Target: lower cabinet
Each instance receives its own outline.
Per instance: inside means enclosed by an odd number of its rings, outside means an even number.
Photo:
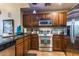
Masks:
[[[23,42],[15,46],[16,51],[15,49],[15,55],[18,56],[23,56]]]
[[[24,54],[28,54],[27,53],[30,48],[30,40],[28,36],[26,37],[24,37]]]
[[[23,37],[20,38],[19,37],[16,41],[15,46],[15,55],[18,56],[22,56],[24,54],[23,51]]]
[[[39,44],[38,35],[34,35],[34,33],[31,37],[31,44],[30,42],[31,46],[30,44],[32,50],[38,50],[39,46]]]
[[[56,36],[53,40],[53,50],[62,50],[61,45],[61,40],[57,37]]]
[[[28,48],[26,49],[30,50],[31,49],[30,45],[31,41],[30,35],[28,36],[27,36]]]
[[[38,50],[39,44],[38,35],[33,35],[35,34],[31,35],[31,38],[30,35],[29,35],[25,37],[20,38],[16,40],[15,49],[15,55],[18,56],[26,55],[28,51],[28,50],[32,49],[33,50]]]
[[[16,40],[15,49],[15,55],[18,56],[22,56],[27,54],[28,50],[30,50],[30,35],[26,36],[25,36],[21,38],[19,38]]]
[[[61,35],[63,36],[59,35],[61,36],[53,36],[53,50],[61,51],[65,51],[66,47],[66,43],[67,43],[65,39],[65,36]]]

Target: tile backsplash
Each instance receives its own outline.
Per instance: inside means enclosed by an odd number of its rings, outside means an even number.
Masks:
[[[66,35],[67,34],[67,30],[66,27],[53,27],[51,33],[54,35]],[[39,30],[39,28],[28,28],[27,31],[27,33],[37,34],[37,33]]]
[[[40,29],[36,28],[28,28],[27,31],[27,33],[37,34],[37,31]]]
[[[54,35],[58,35],[56,34],[61,35],[66,35],[67,33],[66,27],[55,27],[57,28],[53,28],[52,32]]]

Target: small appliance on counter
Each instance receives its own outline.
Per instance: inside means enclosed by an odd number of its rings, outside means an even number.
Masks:
[[[27,33],[27,28],[25,28],[23,29],[24,33]]]
[[[16,34],[19,35],[23,34],[21,31],[21,26],[18,26],[16,30]]]

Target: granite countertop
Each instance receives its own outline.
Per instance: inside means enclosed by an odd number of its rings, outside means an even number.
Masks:
[[[7,43],[14,40],[13,37],[8,37],[6,38],[0,37],[0,45]]]
[[[2,37],[4,36],[0,36],[0,45],[5,44],[7,43],[18,39],[28,35],[29,34],[21,34],[23,35],[18,35],[8,36]]]
[[[69,35],[59,34],[55,34],[52,36],[67,36]]]
[[[17,34],[9,36],[4,36],[0,35],[0,45],[5,44],[12,41],[16,40],[20,38],[25,37],[29,35],[30,35],[32,34],[23,33],[25,34],[17,35]]]

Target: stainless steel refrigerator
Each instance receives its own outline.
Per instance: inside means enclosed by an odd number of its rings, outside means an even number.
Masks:
[[[67,24],[67,28],[68,28],[67,32],[68,32],[67,35],[68,33],[71,39],[71,42],[74,43],[76,39],[77,36],[79,36],[79,17],[75,17],[77,18],[72,18],[68,19]],[[69,30],[70,31],[68,31],[68,30]]]

